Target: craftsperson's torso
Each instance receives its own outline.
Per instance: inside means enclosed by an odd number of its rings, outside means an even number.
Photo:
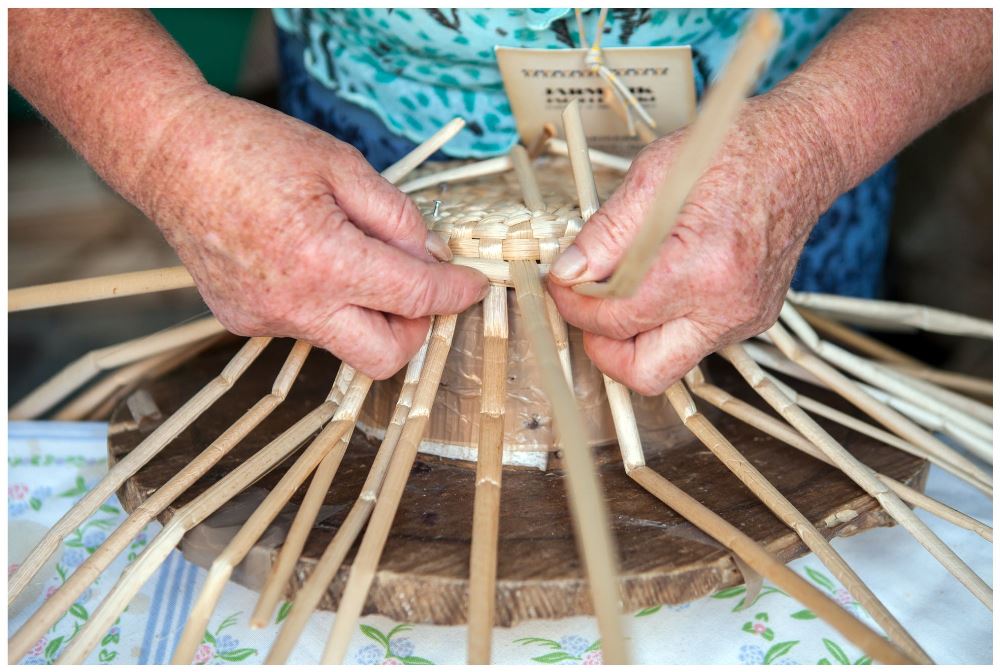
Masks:
[[[274,10],[278,26],[305,42],[304,65],[309,74],[341,98],[376,113],[389,131],[419,143],[457,113],[466,118],[470,126],[447,145],[444,153],[456,157],[482,157],[507,152],[518,139],[494,53],[494,45],[551,49],[578,47],[581,43],[572,8],[557,9],[296,9]],[[726,61],[749,9],[617,9],[609,11],[602,40],[603,46],[692,46],[698,94]],[[761,81],[761,90],[768,89],[800,65],[812,49],[842,17],[847,10],[821,9],[779,9],[783,23],[782,41]],[[594,38],[600,11],[592,9],[583,12],[583,22],[589,38]]]
[[[377,170],[385,168],[458,114],[468,121],[467,128],[431,159],[482,157],[505,153],[518,139],[492,48],[499,45],[557,49],[579,46],[579,33],[572,9],[406,9],[297,9],[275,10],[283,72],[282,105],[286,112],[316,126],[357,147]],[[888,236],[894,181],[892,162],[857,187],[839,198],[814,228],[797,267],[793,288],[874,298],[879,292]],[[691,46],[695,81],[699,97],[728,59],[749,9],[673,9],[617,9],[609,11],[602,46]],[[777,9],[783,23],[782,40],[761,79],[759,90],[769,89],[801,65],[815,47],[846,14],[846,9]],[[591,9],[582,14],[588,38],[594,37],[600,11]]]

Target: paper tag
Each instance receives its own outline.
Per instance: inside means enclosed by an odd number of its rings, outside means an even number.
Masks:
[[[534,49],[497,46],[495,50],[504,85],[521,139],[529,145],[542,131],[547,122],[562,130],[561,114],[566,105],[574,99],[578,99],[590,147],[623,156],[633,156],[645,144],[641,138],[629,136],[627,123],[606,101],[607,82],[585,65],[586,49]],[[664,135],[690,123],[695,114],[696,96],[690,47],[611,47],[603,49],[604,63],[628,88],[656,123],[655,134]]]

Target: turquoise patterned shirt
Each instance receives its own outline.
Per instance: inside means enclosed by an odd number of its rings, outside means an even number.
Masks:
[[[492,47],[497,45],[555,49],[580,46],[573,9],[278,9],[273,11],[279,28],[296,35],[305,44],[304,65],[309,74],[340,97],[375,113],[391,133],[420,143],[458,113],[470,123],[443,151],[454,157],[483,157],[506,153],[517,141],[517,134]],[[609,11],[602,46],[692,46],[696,85],[699,94],[725,63],[750,9],[615,9]],[[765,91],[798,67],[814,47],[848,11],[837,9],[778,9],[783,22],[783,38],[759,85]],[[583,16],[587,36],[593,38],[600,10],[585,10]]]

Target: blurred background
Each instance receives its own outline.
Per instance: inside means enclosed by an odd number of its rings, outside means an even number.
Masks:
[[[897,196],[883,298],[931,305],[992,319],[992,96],[988,96],[945,121],[902,153],[899,164]],[[15,287],[179,264],[178,259],[154,225],[110,190],[69,147],[16,93],[9,89],[8,222],[8,286]],[[9,316],[8,402],[12,403],[87,351],[150,333],[207,312],[194,289],[18,313]],[[153,10],[156,16],[196,61],[211,83],[222,89],[275,107],[279,73],[273,22],[269,11],[246,9]],[[884,337],[894,346],[935,366],[992,378],[992,344],[986,341],[920,334],[896,334]]]

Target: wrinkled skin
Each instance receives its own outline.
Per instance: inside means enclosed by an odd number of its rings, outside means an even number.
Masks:
[[[374,171],[358,151],[315,128],[257,104],[210,90],[201,92],[167,130],[138,182],[151,188],[139,198],[191,272],[206,302],[225,327],[240,335],[281,334],[300,338],[334,353],[375,378],[389,377],[416,353],[428,330],[428,315],[458,313],[485,296],[487,279],[474,270],[438,263],[426,250],[427,229],[413,202]]]
[[[750,101],[713,163],[693,189],[668,240],[663,244],[656,262],[633,296],[626,299],[585,297],[568,288],[578,282],[604,280],[611,275],[642,222],[660,181],[669,178],[671,164],[686,133],[681,131],[655,141],[637,156],[622,184],[582,230],[575,242],[578,253],[566,252],[550,273],[548,287],[566,320],[584,331],[586,353],[604,373],[645,395],[659,394],[714,350],[764,331],[776,320],[808,233],[825,204],[827,174],[818,172],[803,146],[783,143],[791,124],[798,124],[794,108],[786,106],[781,114],[774,113],[774,102],[766,98]],[[586,261],[586,268],[573,278],[573,271],[579,271],[580,253]],[[823,137],[808,146],[823,147]]]

